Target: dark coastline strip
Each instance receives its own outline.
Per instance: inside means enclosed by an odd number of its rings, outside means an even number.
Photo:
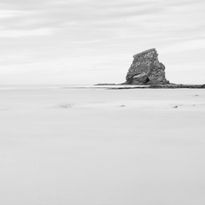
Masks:
[[[108,84],[104,83],[106,84],[97,84],[93,86],[97,86],[99,89],[102,85],[102,88],[109,89],[184,89],[182,88],[189,89],[205,89],[205,84],[174,84],[152,85],[132,85],[118,84]],[[116,87],[111,87],[114,86]]]

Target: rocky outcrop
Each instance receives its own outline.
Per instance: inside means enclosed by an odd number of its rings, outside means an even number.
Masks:
[[[126,84],[141,85],[160,85],[169,84],[169,80],[166,80],[165,73],[165,66],[161,63],[160,63],[158,59],[158,55],[156,49],[150,49],[133,56],[135,58],[134,59],[130,67],[126,77]]]

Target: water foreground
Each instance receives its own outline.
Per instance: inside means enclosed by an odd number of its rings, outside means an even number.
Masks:
[[[152,204],[161,205],[205,205],[205,125],[205,89],[127,89],[123,90],[84,88],[71,88],[47,87],[28,89],[18,88],[0,89],[0,122],[1,126],[0,133],[0,204],[7,205],[123,205],[148,205]]]

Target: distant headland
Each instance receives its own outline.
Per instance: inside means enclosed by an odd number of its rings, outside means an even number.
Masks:
[[[120,84],[108,84],[104,83],[96,84],[96,86],[114,86],[116,87],[112,89],[118,89],[149,88],[205,88],[205,84],[201,84],[197,85],[193,84],[177,84],[171,83],[166,79],[165,68],[164,64],[158,61],[158,54],[155,48],[153,48],[148,50],[139,53],[133,56],[133,61],[127,73],[125,82]],[[117,87],[115,86],[120,85],[122,86]],[[121,85],[125,85],[125,87],[123,86]]]

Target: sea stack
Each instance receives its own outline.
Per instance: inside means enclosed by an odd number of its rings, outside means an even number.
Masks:
[[[162,85],[169,84],[169,81],[166,79],[165,74],[165,66],[161,63],[160,63],[158,59],[158,55],[157,50],[153,48],[134,55],[134,59],[128,71],[126,78],[126,84],[139,85]]]

